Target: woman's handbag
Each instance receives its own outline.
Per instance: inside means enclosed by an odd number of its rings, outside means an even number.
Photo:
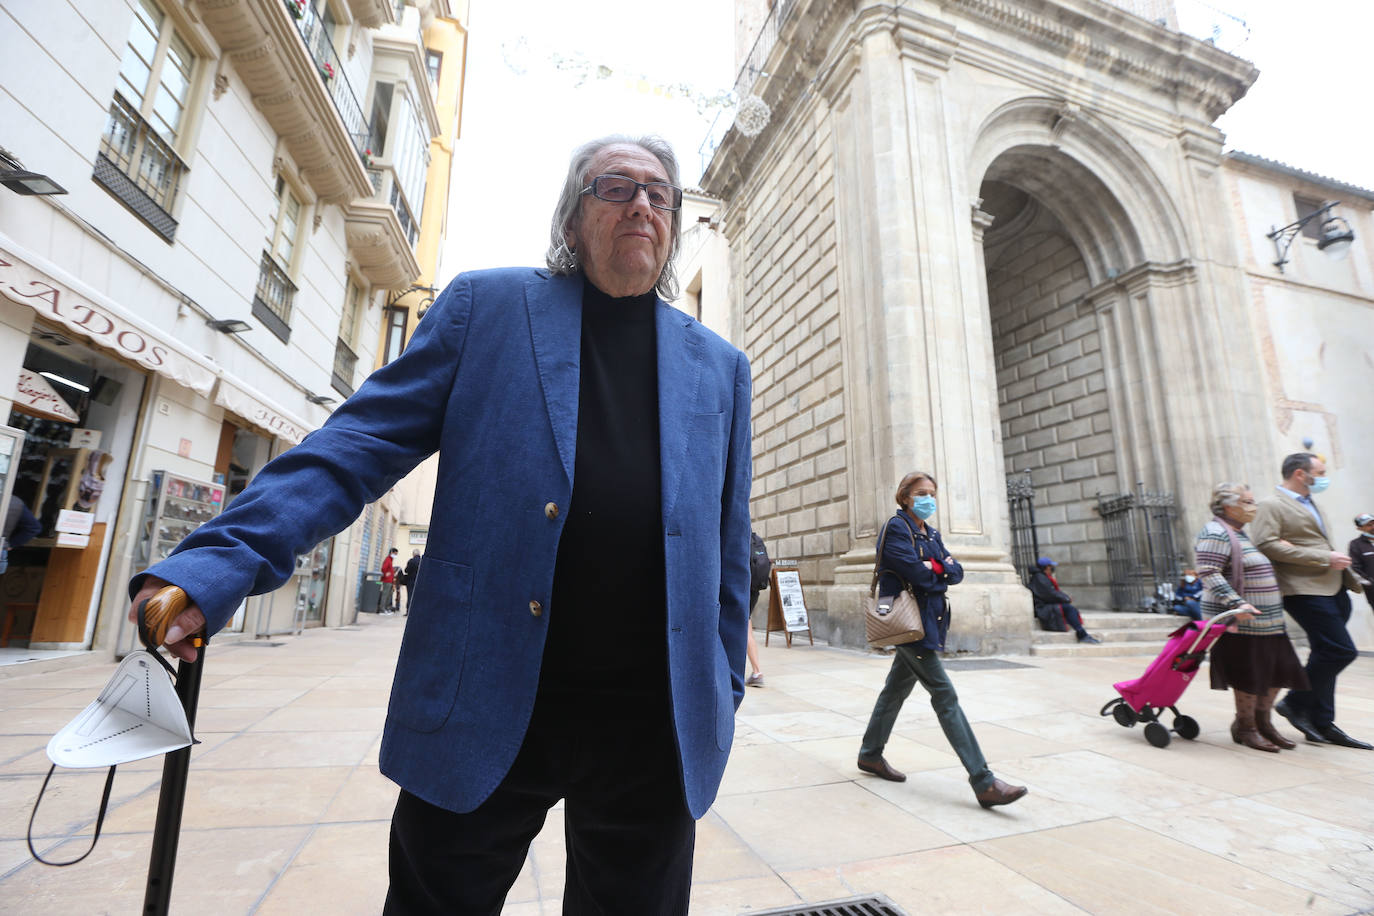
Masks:
[[[904,580],[902,590],[895,596],[877,597],[877,587],[882,570],[881,561],[886,530],[886,525],[878,542],[873,576],[869,594],[863,598],[867,642],[872,647],[894,646],[918,641],[925,637],[920,607],[908,584]],[[914,533],[911,540],[915,548]]]

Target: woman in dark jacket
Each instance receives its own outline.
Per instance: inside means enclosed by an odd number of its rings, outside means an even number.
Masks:
[[[945,735],[966,769],[978,802],[985,808],[1012,803],[1028,793],[1025,786],[1012,786],[992,775],[938,655],[944,648],[950,617],[945,597],[948,587],[963,581],[963,568],[947,551],[937,530],[925,523],[935,512],[936,481],[928,472],[913,472],[902,479],[895,496],[901,511],[888,521],[881,545],[879,596],[897,595],[905,583],[919,601],[925,635],[920,641],[898,646],[885,685],[877,698],[858,756],[858,769],[894,781],[905,781],[905,775],[890,766],[882,754],[903,703],[918,680],[930,695],[932,706]]]

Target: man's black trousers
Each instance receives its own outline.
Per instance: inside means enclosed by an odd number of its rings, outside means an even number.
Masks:
[[[387,916],[422,914],[498,914],[550,807],[562,798],[567,859],[563,914],[685,915],[688,910],[696,823],[684,804],[668,701],[663,689],[635,695],[622,686],[617,689],[541,689],[523,745],[511,769],[495,793],[473,812],[461,814],[436,807],[402,790],[392,820],[390,852],[390,885],[385,908]]]
[[[1319,730],[1333,724],[1335,713],[1334,699],[1337,675],[1359,655],[1346,626],[1353,610],[1348,592],[1343,588],[1333,596],[1297,595],[1283,596],[1284,609],[1300,624],[1308,637],[1310,648],[1306,669],[1311,688],[1307,691],[1290,691],[1285,700],[1289,706],[1305,714]]]

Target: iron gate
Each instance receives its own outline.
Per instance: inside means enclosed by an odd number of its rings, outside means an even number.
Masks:
[[[1096,511],[1103,520],[1110,576],[1113,608],[1119,611],[1170,613],[1173,584],[1178,581],[1183,562],[1174,537],[1178,514],[1173,493],[1146,491],[1141,481],[1136,492],[1106,496],[1098,493]]]
[[[1034,489],[1030,469],[1007,476],[1006,483],[1011,533],[1013,563],[1024,584],[1029,585],[1030,575],[1029,569],[1035,564],[1039,555],[1038,534],[1035,521],[1034,500]]]

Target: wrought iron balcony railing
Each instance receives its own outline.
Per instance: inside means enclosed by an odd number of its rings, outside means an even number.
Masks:
[[[269,252],[263,251],[260,264],[260,272],[252,309],[254,316],[260,319],[271,332],[285,343],[290,337],[290,321],[294,296],[297,288]]]
[[[414,216],[392,168],[385,165],[374,164],[367,169],[375,191],[374,199],[389,204],[395,212],[403,233],[413,250],[418,240],[419,222]]]
[[[110,107],[109,117],[95,164],[93,177],[151,228],[170,242],[178,225],[171,212],[188,166],[173,149],[139,113],[136,107],[116,91]]]
[[[306,3],[303,15],[295,18],[297,27],[359,156],[366,163],[364,152],[367,148],[369,131],[368,122],[357,96],[353,90],[333,44],[333,37],[310,3]],[[286,0],[288,11],[292,8],[292,0]]]
[[[342,338],[337,338],[331,380],[332,388],[345,397],[350,397],[354,391],[351,383],[353,378],[358,358],[354,352]]]

